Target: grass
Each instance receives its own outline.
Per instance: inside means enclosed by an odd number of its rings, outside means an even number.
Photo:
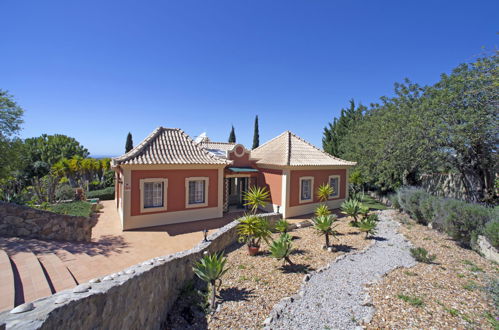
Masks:
[[[410,296],[401,294],[398,294],[397,297],[402,300],[408,303],[413,306],[418,307],[424,306],[424,303],[422,299],[418,297],[414,296]]]
[[[404,274],[408,276],[418,276],[418,274],[414,272],[408,271],[404,271]]]
[[[92,204],[84,201],[78,201],[74,202],[68,203],[53,204],[47,207],[47,210],[55,213],[67,215],[78,216],[90,217],[92,214]]]
[[[472,262],[466,259],[464,261],[463,259],[463,264],[470,266],[469,270],[473,272],[484,272],[484,270]]]
[[[464,285],[463,284],[463,288],[469,291],[473,291],[478,288],[478,284],[474,281],[470,280]]]
[[[238,269],[242,270],[246,269],[246,266],[242,264],[240,264],[239,266],[238,264]]]
[[[371,209],[378,210],[383,210],[387,209],[387,206],[375,200],[375,199],[368,195],[364,195],[361,199],[362,204],[363,204]]]

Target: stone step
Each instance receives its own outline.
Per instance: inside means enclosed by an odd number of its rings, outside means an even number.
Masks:
[[[10,256],[19,276],[15,281],[16,299],[15,304],[18,305],[26,302],[30,302],[40,298],[49,296],[53,293],[48,282],[43,269],[37,257],[30,251],[20,251]]]
[[[57,292],[75,287],[77,284],[75,280],[67,268],[59,257],[53,253],[45,253],[37,255],[39,260],[46,272],[54,290]]]
[[[0,311],[10,310],[15,307],[15,288],[14,275],[11,262],[7,254],[4,250],[0,250],[0,307]]]

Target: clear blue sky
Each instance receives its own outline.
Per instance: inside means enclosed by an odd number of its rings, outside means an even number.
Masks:
[[[288,129],[321,147],[322,129],[352,98],[365,104],[377,101],[381,95],[392,95],[393,83],[407,77],[422,84],[434,83],[442,72],[447,72],[460,63],[473,60],[486,47],[490,49],[498,45],[499,1],[265,1],[261,0],[193,1],[109,1],[103,0],[67,1],[36,1],[2,0],[0,4],[2,38],[0,56],[0,88],[8,90],[26,111],[22,137],[59,133],[75,137],[95,155],[117,155],[123,152],[126,135],[131,130],[136,144],[157,126],[180,127],[193,137],[204,131],[214,140],[227,141],[231,124],[235,125],[237,141],[251,147],[254,115],[259,114],[261,143]]]

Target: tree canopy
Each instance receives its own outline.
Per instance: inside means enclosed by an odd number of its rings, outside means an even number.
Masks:
[[[20,129],[23,122],[22,118],[24,111],[14,100],[12,95],[8,94],[8,92],[0,89],[0,179],[7,177],[17,166],[19,162],[19,150],[21,142],[16,136]]]
[[[255,118],[254,127],[254,131],[253,142],[252,149],[254,149],[258,147],[259,145],[259,129],[258,114]]]
[[[126,153],[133,149],[133,143],[132,134],[129,132],[127,136],[125,148],[125,153]]]
[[[236,142],[236,138],[234,126],[232,126],[228,140],[229,143],[234,143]]]

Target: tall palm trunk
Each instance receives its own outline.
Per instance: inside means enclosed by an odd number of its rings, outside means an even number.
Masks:
[[[326,248],[330,247],[329,246],[329,234],[327,233],[325,233],[325,236]]]

